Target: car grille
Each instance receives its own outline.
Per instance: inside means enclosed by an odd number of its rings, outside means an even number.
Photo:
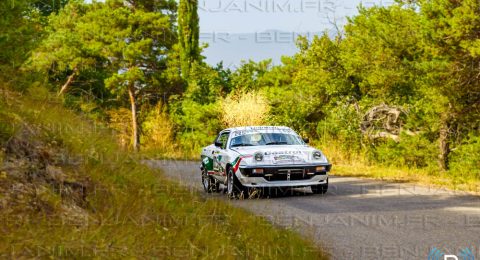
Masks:
[[[309,179],[314,175],[310,175],[306,174],[306,170],[305,169],[293,168],[282,168],[280,169],[266,169],[265,172],[264,178],[269,181],[283,181],[292,180],[290,181],[299,180],[304,180]]]

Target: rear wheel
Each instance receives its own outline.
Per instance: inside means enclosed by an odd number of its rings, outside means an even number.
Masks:
[[[311,189],[314,194],[325,194],[328,190],[328,179],[326,184],[315,185],[311,186]]]
[[[232,168],[230,168],[227,174],[227,196],[232,199],[235,198],[239,198],[243,196],[245,192],[244,191],[244,187],[237,178],[235,174],[234,173]]]
[[[210,176],[208,175],[208,171],[204,168],[202,172],[202,182],[205,192],[209,193],[218,191],[219,189],[219,183]]]

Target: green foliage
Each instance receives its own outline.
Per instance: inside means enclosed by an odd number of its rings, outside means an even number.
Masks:
[[[177,140],[189,156],[197,156],[200,151],[201,147],[212,143],[214,138],[222,128],[221,113],[221,107],[219,103],[214,103],[202,104],[189,99],[184,99],[184,100],[174,103],[172,110],[172,118],[176,124],[179,132],[177,132]]]
[[[273,87],[265,90],[266,95],[272,109],[270,109],[270,116],[268,121],[276,125],[287,125],[299,131],[303,134],[311,135],[319,119],[323,118],[322,109],[322,104],[317,95],[305,89],[298,89],[292,86],[287,86],[285,87]]]
[[[182,74],[185,79],[189,79],[190,71],[191,67],[194,62],[200,62],[199,31],[198,1],[199,0],[180,0],[178,10],[178,34],[180,49],[180,53]]]
[[[467,178],[480,179],[480,136],[476,136],[472,134],[462,145],[458,146],[458,148],[452,152],[451,161],[451,168],[453,173],[460,175]]]
[[[110,70],[114,71],[111,80],[107,80],[107,86],[114,92],[121,93],[125,88],[120,87],[125,83],[132,84],[133,82],[138,83],[143,89],[145,85],[149,87],[157,87],[160,85],[158,81],[157,75],[163,71],[159,68],[164,67],[168,53],[174,43],[172,37],[171,25],[167,16],[163,14],[134,9],[114,1],[109,1],[104,8],[104,5],[97,7],[95,11],[90,13],[86,17],[88,23],[85,24],[85,29],[89,27],[92,35],[91,45],[98,46],[103,55],[110,60]],[[92,31],[92,26],[99,31]],[[110,28],[107,32],[104,28]],[[111,81],[116,82],[114,85]]]
[[[214,102],[219,98],[225,95],[227,90],[226,87],[225,76],[221,74],[225,72],[220,68],[215,69],[211,67],[206,64],[202,63],[203,64],[193,63],[187,89],[185,92],[185,98],[196,102],[202,104],[208,104]]]
[[[47,16],[53,13],[57,13],[70,1],[68,0],[34,0],[36,1],[32,1],[32,5],[40,11],[43,16]]]
[[[39,22],[40,15],[36,10],[32,10],[29,0],[16,0],[14,1],[0,1],[0,79],[4,82],[13,82],[18,80],[20,73],[19,69],[28,58],[31,50],[36,44],[35,40],[41,33],[42,29]],[[11,84],[17,87],[16,84]]]
[[[224,69],[220,63],[215,69],[204,63],[193,63],[192,66],[188,86],[183,96],[173,96],[170,100],[170,115],[176,126],[175,129],[176,139],[185,151],[186,156],[193,158],[198,158],[198,153],[201,147],[210,144],[219,131],[224,127],[221,116],[222,114],[220,100],[228,93],[229,79],[230,71]]]
[[[478,33],[480,29],[480,2],[471,0],[465,1],[421,1],[421,12],[423,20],[425,37],[424,47],[426,56],[421,68],[428,74],[424,82],[427,88],[425,91],[440,103],[439,114],[443,114],[451,120],[458,126],[471,129],[469,122],[474,122],[479,119],[480,113],[480,93],[480,82],[476,79],[480,72],[480,49]]]
[[[257,90],[261,87],[267,86],[264,80],[265,74],[270,70],[271,66],[271,60],[266,60],[257,63],[251,60],[247,62],[243,61],[239,68],[234,71],[231,76],[232,85],[237,89],[248,92],[248,91]]]
[[[422,135],[411,136],[403,134],[399,142],[395,142],[392,140],[388,140],[373,144],[375,149],[371,149],[369,154],[371,162],[376,162],[388,166],[390,165],[398,167],[406,166],[413,168],[425,168],[436,169],[437,167],[436,144],[432,142]]]
[[[448,169],[450,159],[453,172],[473,168],[477,161],[467,154],[475,154],[480,108],[480,44],[480,3],[474,0],[456,1],[441,0],[399,1],[388,7],[359,8],[359,14],[349,19],[343,34],[332,37],[324,33],[310,41],[303,37],[297,39],[298,53],[290,57],[283,57],[281,66],[273,66],[269,60],[259,62],[245,61],[234,71],[224,68],[222,64],[213,67],[203,63],[199,43],[198,1],[179,1],[171,0],[148,1],[144,0],[111,0],[86,4],[81,1],[20,1],[0,3],[0,71],[3,76],[19,71],[20,67],[43,74],[54,89],[69,88],[69,96],[64,99],[66,103],[98,118],[106,116],[101,110],[118,111],[139,108],[137,124],[145,127],[145,141],[153,137],[152,131],[168,136],[191,154],[197,154],[200,147],[211,142],[217,131],[223,128],[221,104],[234,104],[243,93],[265,97],[268,103],[267,123],[290,126],[304,135],[323,142],[333,141],[346,158],[365,157],[365,162],[404,167],[418,167],[434,171],[437,157],[441,169]],[[376,137],[361,128],[367,112],[378,106],[402,107],[398,132]],[[22,81],[42,84],[36,73],[27,73]],[[161,114],[148,110],[160,103],[165,104]],[[167,130],[163,132],[152,123],[160,120]],[[384,118],[370,124],[381,128]],[[176,144],[168,144],[175,150]],[[240,104],[236,110],[243,111]],[[128,113],[122,113],[124,120]]]
[[[416,82],[419,75],[414,68],[423,50],[419,46],[421,39],[421,34],[418,14],[413,7],[407,7],[400,5],[394,5],[387,8],[382,7],[364,8],[359,8],[360,14],[352,18],[345,28],[345,38],[342,42],[341,62],[345,68],[346,76],[350,78],[357,89],[357,95],[375,98],[375,102],[391,102],[400,103],[408,102],[417,95]]]
[[[338,146],[337,148],[348,154],[360,153],[362,149],[362,145],[364,142],[362,134],[359,130],[359,126],[361,122],[361,117],[357,108],[354,104],[338,102],[335,107],[328,109],[325,119],[319,122],[316,131],[322,143],[328,143],[329,138],[335,140]]]
[[[437,170],[437,160],[447,162],[450,157],[458,171],[458,157],[466,143],[480,118],[479,75],[478,33],[480,26],[479,4],[473,0],[457,2],[439,0],[435,1],[400,1],[388,7],[359,8],[359,14],[351,18],[345,28],[345,33],[334,38],[325,34],[316,37],[311,41],[301,37],[297,41],[299,52],[291,57],[283,57],[281,66],[272,66],[270,60],[259,62],[243,62],[239,68],[230,73],[216,73],[210,67],[192,63],[191,76],[184,94],[172,103],[170,113],[179,131],[177,136],[184,144],[210,142],[214,132],[223,125],[215,119],[220,114],[214,107],[227,97],[234,97],[243,92],[253,91],[268,98],[269,108],[268,123],[293,127],[302,134],[327,143],[333,139],[337,149],[348,155],[341,158],[354,158],[363,157],[367,163],[401,167],[412,167],[423,168],[430,172]],[[398,132],[388,134],[382,137],[373,137],[361,129],[365,114],[371,109],[381,105],[402,108]],[[371,122],[376,127],[382,127],[383,122]],[[206,131],[202,120],[212,128]]]
[[[478,76],[480,72],[480,55],[478,49],[478,34],[480,26],[479,3],[471,0],[458,2],[437,0],[412,2],[400,1],[388,7],[359,8],[359,14],[349,20],[344,33],[333,39],[327,35],[315,37],[311,42],[301,36],[298,40],[299,53],[291,57],[283,57],[281,66],[271,67],[269,61],[244,63],[231,75],[232,89],[256,90],[268,97],[270,108],[269,123],[291,126],[303,134],[323,141],[334,140],[343,153],[365,155],[368,162],[388,165],[436,169],[437,157],[442,167],[448,167],[449,150],[460,151],[464,140],[469,140],[468,134],[478,127],[477,123],[480,117],[480,96]],[[398,132],[378,138],[361,131],[362,122],[367,111],[382,104],[393,107],[402,107]],[[371,122],[375,127],[382,127],[382,122]]]
[[[340,47],[339,46],[339,40],[331,40],[326,34],[315,38],[310,44],[303,38],[299,38],[299,44],[300,52],[293,57],[283,59],[284,66],[264,75],[267,79],[278,75],[282,79],[283,85],[271,80],[273,86],[267,90],[271,106],[276,108],[271,110],[271,123],[289,125],[309,136],[316,137],[316,129],[318,122],[324,119],[330,107],[337,100],[348,98],[348,95],[355,95],[355,91],[351,91],[352,85],[349,80],[345,77],[343,65],[339,62]],[[284,75],[289,75],[289,79]]]
[[[128,93],[130,106],[134,115],[132,119],[132,137],[135,148],[138,138],[136,106],[141,103],[150,101],[145,92],[161,92],[165,93],[175,88],[171,85],[177,83],[168,60],[175,44],[174,29],[169,16],[160,12],[149,10],[151,3],[147,8],[141,9],[145,5],[139,2],[137,8],[122,1],[111,0],[104,3],[85,4],[74,2],[70,3],[57,15],[51,16],[48,36],[37,50],[32,59],[32,67],[49,72],[50,78],[61,79],[66,82],[59,92],[64,94],[69,85],[82,83],[80,80],[89,76],[97,88],[93,94],[104,94],[106,89],[118,100],[120,104],[124,104]],[[93,84],[87,84],[91,88]]]
[[[96,65],[106,62],[105,58],[103,58],[98,47],[90,44],[85,38],[90,30],[89,26],[84,26],[86,13],[91,10],[91,6],[82,3],[72,2],[65,7],[58,15],[53,15],[49,17],[48,25],[45,29],[47,35],[35,50],[29,64],[29,68],[49,74],[50,81],[62,84],[65,82],[68,75],[76,75],[86,71],[90,71],[102,68]]]

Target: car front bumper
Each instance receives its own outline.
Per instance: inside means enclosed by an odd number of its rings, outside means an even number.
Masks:
[[[328,183],[328,173],[331,168],[331,164],[311,164],[307,165],[298,165],[264,166],[256,165],[258,166],[244,167],[240,167],[235,173],[242,185],[248,187],[300,187],[324,184]],[[252,174],[253,169],[261,169],[265,172],[261,174]],[[323,170],[317,171],[317,167],[323,167]]]

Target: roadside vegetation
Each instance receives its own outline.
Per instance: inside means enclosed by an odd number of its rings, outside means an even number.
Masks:
[[[167,259],[192,258],[259,259],[298,258],[327,259],[319,248],[307,242],[291,231],[275,228],[265,220],[215,199],[204,198],[195,191],[182,188],[164,178],[161,174],[139,163],[138,158],[123,150],[117,145],[115,133],[103,126],[94,124],[82,116],[65,109],[60,101],[42,88],[31,88],[29,94],[20,94],[2,89],[0,100],[0,213],[1,223],[0,254],[2,258],[34,258],[38,257],[83,258],[99,257],[103,258],[146,257],[158,257]]]
[[[176,18],[191,10],[190,1],[183,1],[179,7],[175,1],[107,1],[103,3],[86,4],[81,1],[19,1],[0,1],[0,150],[0,258],[100,258],[225,259],[270,259],[287,258],[328,259],[322,249],[289,230],[275,227],[263,218],[233,207],[219,200],[205,197],[168,180],[161,173],[142,164],[142,154],[133,152],[141,147],[147,150],[161,147],[172,156],[180,157],[183,151],[177,134],[179,125],[172,115],[174,98],[180,104],[188,81],[200,89],[205,85],[199,76],[217,73],[192,55],[199,52],[194,33],[179,42]],[[185,34],[191,33],[197,19],[193,15],[185,24]],[[181,67],[188,69],[192,65],[192,74],[181,73]]]
[[[212,141],[220,129],[233,126],[270,124],[290,126],[323,150],[334,164],[334,174],[339,174],[435,184],[461,190],[480,191],[480,2],[473,0],[456,1],[440,0],[397,1],[389,7],[359,8],[359,12],[340,32],[327,32],[312,39],[301,37],[297,40],[298,54],[282,58],[282,64],[274,66],[270,61],[245,61],[236,69],[205,63],[199,38],[199,19],[196,1],[179,0],[110,0],[88,4],[80,0],[16,0],[0,2],[0,211],[1,223],[0,256],[10,258],[53,257],[140,257],[159,256],[167,258],[325,258],[322,252],[289,231],[274,228],[264,220],[215,200],[207,199],[177,186],[138,162],[141,157],[188,159],[198,159],[199,149]]]
[[[480,58],[479,54],[480,8],[478,1],[436,1],[398,1],[390,7],[359,8],[359,14],[349,19],[347,26],[340,32],[329,32],[311,39],[300,38],[296,41],[300,52],[291,57],[283,57],[281,65],[273,66],[270,61],[255,62],[247,61],[234,70],[224,69],[221,65],[214,67],[203,64],[193,67],[187,86],[181,94],[172,96],[166,103],[169,121],[173,124],[173,134],[167,138],[176,149],[163,149],[170,146],[153,145],[153,149],[145,149],[148,155],[169,158],[198,159],[199,148],[211,142],[218,130],[230,126],[268,124],[291,126],[323,150],[334,164],[333,173],[339,175],[352,175],[398,181],[410,181],[475,192],[480,191]],[[149,145],[153,143],[146,134],[144,141]]]
[[[0,48],[1,72],[7,82],[17,90],[24,90],[34,86],[44,86],[60,95],[65,106],[115,130],[120,144],[127,149],[139,150],[145,155],[158,158],[198,159],[199,149],[212,141],[220,129],[232,126],[269,124],[290,126],[324,150],[333,163],[343,167],[334,167],[334,174],[351,174],[397,180],[422,181],[464,190],[479,191],[480,175],[480,51],[478,33],[480,29],[480,4],[475,0],[457,1],[399,1],[387,7],[359,8],[359,14],[350,18],[346,26],[337,32],[327,32],[311,39],[297,38],[298,53],[290,57],[283,57],[282,64],[274,66],[269,60],[258,62],[246,61],[234,69],[206,64],[202,55],[203,46],[198,42],[199,20],[195,1],[110,1],[89,4],[74,0],[48,3],[15,0],[15,4],[2,3]]]

